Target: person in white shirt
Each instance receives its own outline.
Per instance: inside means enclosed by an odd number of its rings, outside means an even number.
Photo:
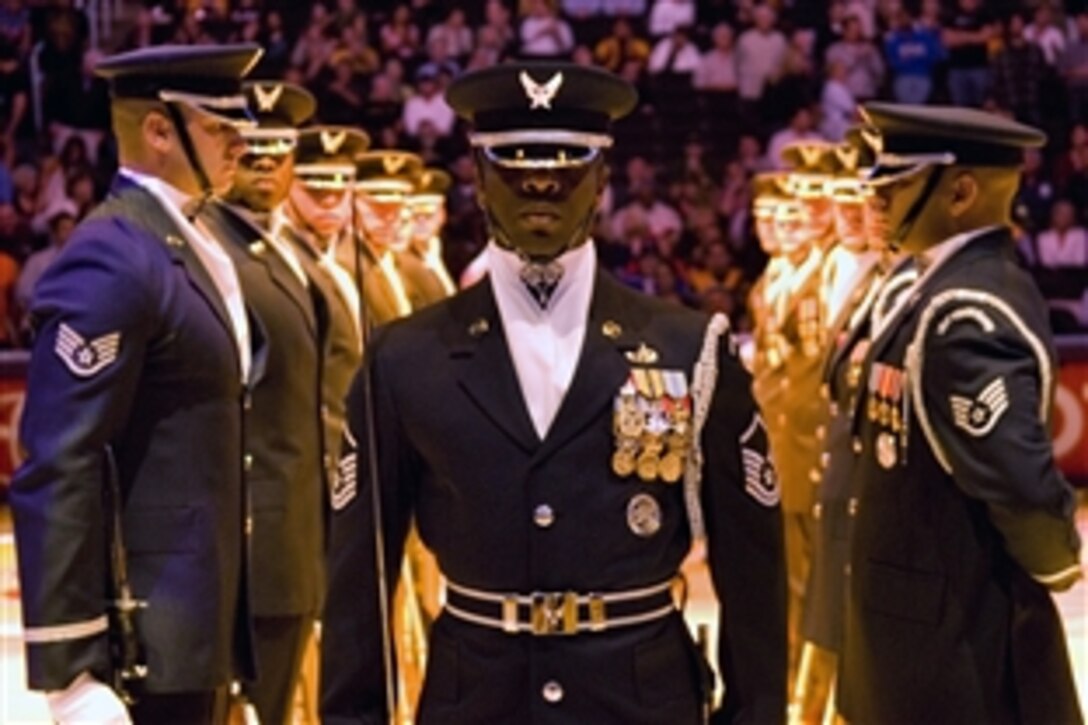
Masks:
[[[1077,268],[1088,269],[1088,230],[1077,222],[1075,208],[1071,201],[1063,198],[1054,203],[1051,212],[1051,223],[1049,228],[1039,234],[1036,243],[1035,258],[1039,266],[1052,269],[1059,268]]]
[[[647,67],[648,72],[653,75],[665,73],[691,75],[700,67],[701,55],[696,45],[689,40],[689,28],[681,26],[673,30],[668,36],[664,37],[656,43],[651,53]]]
[[[431,122],[440,135],[447,136],[451,133],[455,120],[454,114],[443,97],[439,83],[437,68],[427,64],[416,73],[416,93],[405,102],[402,114],[405,133],[413,137],[419,133],[420,127],[425,120]]]
[[[713,28],[711,35],[713,46],[702,57],[693,77],[693,85],[697,90],[718,93],[737,93],[737,61],[734,46],[734,31],[728,23],[720,23]]]
[[[678,28],[694,26],[696,21],[696,8],[694,0],[655,0],[650,12],[647,28],[651,37],[658,38],[668,35]]]
[[[558,16],[555,10],[549,5],[548,0],[528,0],[528,10],[519,27],[519,34],[521,45],[521,52],[525,57],[553,58],[570,53],[574,47],[574,36],[570,25]]]
[[[783,71],[787,55],[788,44],[784,35],[775,27],[776,17],[774,10],[766,5],[758,5],[754,12],[754,26],[743,32],[738,39],[736,52],[738,79],[738,91],[741,99],[750,102],[758,102],[762,97],[767,85],[777,79]]]

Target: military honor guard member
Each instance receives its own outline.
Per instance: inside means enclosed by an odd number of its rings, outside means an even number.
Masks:
[[[726,320],[671,306],[629,290],[599,269],[589,234],[606,181],[610,122],[633,110],[637,94],[627,82],[600,70],[559,63],[509,63],[460,77],[447,91],[450,105],[471,123],[480,192],[492,235],[486,280],[453,297],[378,330],[349,401],[349,441],[333,517],[322,679],[322,716],[326,723],[382,722],[392,706],[383,593],[392,589],[408,524],[414,518],[449,582],[446,606],[432,628],[427,672],[417,723],[541,722],[702,723],[713,683],[669,590],[694,537],[706,537],[713,582],[722,601],[719,653],[726,694],[720,718],[742,722],[781,722],[785,713],[785,584],[779,492],[747,374],[734,354]],[[387,579],[374,576],[375,560]]]
[[[292,722],[294,694],[304,647],[310,639],[323,596],[325,490],[322,462],[321,379],[321,315],[310,292],[310,283],[298,251],[282,233],[282,206],[293,181],[293,160],[299,126],[312,116],[317,106],[313,96],[300,86],[278,82],[251,82],[244,86],[257,126],[242,132],[247,147],[226,200],[205,204],[200,218],[221,242],[235,264],[245,297],[266,341],[260,376],[253,378],[245,428],[245,474],[252,510],[252,523],[249,577],[257,679],[243,683],[243,692],[263,724]]]
[[[362,336],[356,280],[334,260],[338,241],[352,237],[352,188],[355,170],[354,158],[369,146],[369,138],[364,132],[348,127],[315,126],[300,130],[295,150],[294,167],[295,177],[284,208],[286,222],[279,232],[291,242],[306,273],[322,333],[322,395],[321,414],[324,425],[322,437],[322,457],[329,500],[334,504],[333,494],[346,415],[344,402],[352,380],[362,361]]]
[[[96,69],[111,85],[113,120],[121,167],[106,201],[83,222],[37,286],[32,309],[35,337],[21,437],[28,455],[11,486],[30,688],[47,691],[50,710],[56,722],[217,723],[225,711],[225,691],[235,677],[252,675],[246,567],[249,545],[245,524],[249,515],[243,478],[243,412],[253,354],[246,308],[231,257],[189,217],[210,195],[230,188],[243,146],[237,127],[249,119],[240,81],[261,55],[256,46],[157,46],[107,58]]]
[[[857,503],[851,498],[850,477],[854,454],[851,445],[852,412],[863,381],[861,374],[871,333],[918,276],[910,256],[893,253],[875,231],[884,228],[867,203],[871,192],[861,175],[867,176],[876,158],[860,133],[851,133],[838,154],[842,167],[831,185],[831,196],[836,208],[836,231],[840,241],[831,253],[856,255],[858,265],[851,276],[857,280],[839,309],[829,331],[823,388],[831,413],[822,437],[824,448],[820,461],[821,479],[813,512],[815,525],[814,544],[801,626],[803,641],[791,710],[791,722],[823,724],[833,707],[832,694],[842,640],[846,575],[852,522]]]
[[[769,331],[770,316],[774,306],[772,294],[781,287],[777,284],[782,266],[781,248],[777,240],[776,225],[776,215],[781,208],[793,203],[785,188],[787,175],[780,172],[767,172],[756,175],[752,181],[752,207],[753,231],[762,251],[767,255],[768,259],[765,267],[749,292],[748,309],[753,331],[752,351],[744,356],[751,368],[754,361],[755,349],[766,349],[760,337]]]
[[[1070,588],[1081,576],[1072,491],[1055,464],[1049,428],[1056,365],[1044,302],[1027,273],[1017,264],[1009,219],[1024,149],[1044,144],[1040,131],[994,115],[969,109],[866,104],[869,134],[879,150],[871,181],[890,244],[914,256],[921,276],[900,302],[873,330],[855,407],[853,484],[856,500],[838,704],[848,721],[862,723],[1081,723],[1061,621],[1049,593]]]
[[[337,258],[342,267],[361,279],[369,324],[376,326],[410,314],[413,310],[407,287],[398,267],[396,250],[405,248],[409,235],[407,201],[414,188],[415,180],[423,170],[423,162],[417,155],[399,150],[385,149],[366,152],[356,157],[354,196],[356,219],[356,238],[353,244],[342,243],[337,251]]]
[[[407,199],[407,238],[402,248],[397,250],[397,262],[413,309],[419,309],[451,296],[457,289],[443,261],[441,232],[446,220],[446,194],[451,184],[451,177],[445,171],[429,168],[423,170],[414,181],[414,189]]]
[[[780,205],[775,213],[775,232],[780,251],[775,284],[769,295],[774,303],[766,318],[765,331],[759,335],[761,347],[756,357],[754,392],[766,417],[772,455],[781,482],[790,593],[790,673],[794,670],[801,644],[800,625],[813,541],[812,509],[819,478],[813,471],[818,468],[822,444],[817,432],[826,423],[827,405],[820,395],[826,336],[822,316],[821,272],[833,232],[833,211],[826,188],[834,154],[830,144],[802,143],[785,148],[783,158],[791,167],[787,181],[792,203]]]

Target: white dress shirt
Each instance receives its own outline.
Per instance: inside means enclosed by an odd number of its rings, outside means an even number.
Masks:
[[[520,278],[523,262],[515,253],[502,249],[493,242],[487,248],[489,276],[506,337],[507,345],[534,428],[541,439],[546,437],[573,378],[584,342],[597,265],[594,244],[590,241],[562,255],[558,260],[564,271],[545,309],[541,309]]]
[[[238,351],[242,381],[248,381],[252,354],[249,327],[244,298],[233,262],[215,238],[189,220],[182,211],[183,207],[192,201],[191,197],[163,180],[122,167],[120,173],[146,190],[160,202],[171,219],[183,234],[211,279],[227,311]]]

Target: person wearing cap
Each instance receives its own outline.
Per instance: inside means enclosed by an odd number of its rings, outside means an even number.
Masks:
[[[786,175],[778,172],[756,174],[751,181],[751,212],[753,233],[763,254],[767,257],[764,267],[749,291],[747,305],[753,335],[741,348],[742,359],[751,371],[757,362],[756,356],[766,348],[765,333],[771,331],[768,323],[775,306],[771,294],[781,287],[776,284],[782,265],[782,259],[775,229],[775,217],[778,209],[783,205],[792,203],[786,184]]]
[[[754,394],[766,416],[772,456],[781,483],[790,597],[790,675],[794,673],[801,645],[800,624],[811,556],[813,528],[812,511],[818,479],[814,475],[822,446],[819,436],[826,417],[826,404],[819,395],[825,336],[820,295],[821,273],[827,250],[833,241],[833,209],[825,193],[833,151],[828,143],[804,141],[792,144],[783,151],[783,160],[791,166],[786,183],[793,202],[776,208],[774,225],[781,254],[775,284],[767,292],[774,305],[760,334],[761,345],[754,369]]]
[[[207,198],[230,188],[242,148],[238,127],[249,119],[240,80],[261,56],[256,45],[149,47],[104,59],[96,71],[110,82],[120,168],[108,198],[85,219],[37,285],[31,312],[35,333],[21,437],[28,453],[11,486],[30,688],[47,692],[52,719],[61,722],[209,723],[222,720],[227,686],[238,677],[253,675],[246,577],[248,507],[243,477],[243,408],[255,359],[246,307],[231,259],[192,215]]]
[[[861,381],[861,372],[871,332],[918,276],[908,255],[892,252],[874,232],[877,225],[867,202],[870,191],[862,176],[873,166],[873,153],[861,134],[852,129],[837,155],[841,168],[830,184],[830,194],[835,206],[837,234],[840,240],[830,253],[852,255],[857,266],[851,287],[829,328],[826,357],[822,370],[822,393],[830,408],[820,459],[821,475],[813,511],[814,527],[812,558],[801,624],[802,644],[791,706],[792,722],[825,723],[837,672],[837,659],[842,643],[846,565],[848,560],[853,505],[850,501],[850,471],[854,456],[851,445],[852,412]]]
[[[463,75],[447,91],[451,106],[471,125],[480,199],[490,230],[488,277],[461,293],[378,330],[348,401],[349,424],[341,470],[349,472],[333,510],[322,672],[322,715],[325,723],[381,722],[393,706],[384,619],[409,522],[413,519],[447,579],[446,605],[431,630],[428,666],[416,722],[703,722],[713,685],[709,670],[672,598],[672,583],[694,540],[706,540],[713,582],[721,600],[718,656],[727,694],[717,717],[727,721],[782,722],[786,697],[785,581],[778,483],[768,459],[764,429],[723,315],[709,316],[661,302],[626,288],[599,267],[590,234],[605,185],[611,122],[632,111],[638,99],[632,85],[605,71],[566,63],[514,62]]]
[[[837,700],[841,713],[851,722],[1082,722],[1060,619],[1049,592],[1066,590],[1082,577],[1073,492],[1056,465],[1049,429],[1055,366],[1046,306],[1027,273],[1016,262],[1009,217],[1025,148],[1040,147],[1046,139],[1039,130],[974,109],[869,103],[864,107],[866,130],[879,153],[869,179],[888,243],[914,257],[920,278],[872,332],[854,414],[851,484],[856,501],[847,590],[846,620]]]
[[[369,137],[359,129],[333,126],[312,126],[299,131],[294,154],[294,179],[283,207],[285,222],[280,230],[282,236],[290,241],[311,285],[316,307],[327,315],[322,346],[321,411],[324,428],[322,436],[322,458],[330,500],[335,500],[338,480],[337,466],[345,420],[345,399],[353,376],[361,364],[363,339],[360,324],[360,304],[354,278],[334,260],[338,242],[352,235],[352,188],[355,170],[354,157],[369,146]]]
[[[401,249],[408,243],[409,230],[405,222],[407,218],[407,201],[414,188],[414,180],[423,171],[423,162],[416,154],[392,149],[367,151],[357,157],[354,196],[356,219],[356,244],[343,240],[337,250],[337,259],[342,267],[361,280],[366,307],[367,325],[376,326],[410,314],[413,309],[406,285],[397,263],[396,250]]]
[[[415,186],[407,201],[407,241],[397,255],[397,263],[413,309],[420,309],[450,296],[456,292],[457,288],[446,268],[442,255],[442,240],[440,235],[446,220],[446,194],[451,184],[451,177],[441,169],[423,169],[415,181]]]
[[[291,720],[294,694],[303,652],[311,635],[324,591],[323,569],[325,468],[322,464],[321,377],[321,316],[300,253],[281,232],[284,222],[282,207],[293,180],[293,158],[299,127],[315,113],[317,103],[309,92],[295,84],[257,81],[243,86],[257,125],[241,132],[246,144],[234,183],[223,201],[211,201],[201,210],[201,219],[219,240],[235,264],[244,295],[266,341],[261,376],[250,382],[250,404],[245,427],[246,481],[253,510],[249,564],[250,598],[258,679],[243,683],[243,693],[263,723],[284,723]]]

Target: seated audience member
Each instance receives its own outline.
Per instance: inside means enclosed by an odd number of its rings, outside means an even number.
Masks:
[[[1036,243],[1035,255],[1038,266],[1051,269],[1066,268],[1077,268],[1088,269],[1088,230],[1077,222],[1075,207],[1068,199],[1059,199],[1052,207],[1050,228],[1039,234]]]

